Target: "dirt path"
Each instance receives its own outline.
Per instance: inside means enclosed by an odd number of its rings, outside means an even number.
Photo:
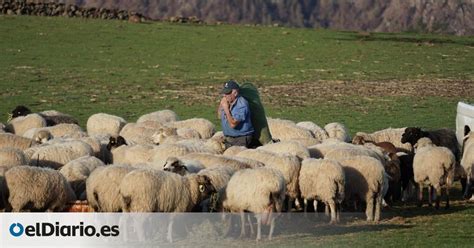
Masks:
[[[352,81],[320,81],[312,83],[267,85],[257,84],[262,98],[264,102],[281,106],[301,106],[313,104],[320,102],[338,102],[343,101],[345,97],[352,97],[350,96],[362,97],[368,100],[384,97],[415,97],[419,98],[432,97],[457,98],[469,98],[474,99],[474,81],[462,80],[424,80],[402,81],[393,80],[391,81],[370,82]],[[218,98],[221,85],[168,85],[162,85],[163,91],[176,98],[187,99],[191,101],[206,102],[212,103]]]

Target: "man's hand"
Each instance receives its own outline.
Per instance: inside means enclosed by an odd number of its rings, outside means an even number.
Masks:
[[[228,110],[229,110],[229,104],[225,96],[221,99],[220,106],[225,110],[223,111]]]

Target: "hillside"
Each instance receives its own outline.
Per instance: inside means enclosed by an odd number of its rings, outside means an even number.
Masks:
[[[74,3],[81,6],[90,7],[99,7],[123,9],[139,12],[153,19],[165,19],[176,16],[195,16],[209,23],[221,22],[234,23],[263,24],[267,25],[276,23],[288,26],[326,28],[344,30],[358,30],[384,32],[395,32],[408,31],[440,33],[462,35],[474,35],[474,1],[470,0],[361,0],[354,1],[314,0],[190,0],[182,1],[166,0],[66,0],[66,3]]]

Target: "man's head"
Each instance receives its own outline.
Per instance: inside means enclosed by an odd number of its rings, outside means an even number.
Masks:
[[[225,95],[226,98],[229,103],[234,101],[237,97],[238,96],[240,87],[239,86],[234,80],[230,80],[225,83],[223,88],[221,92],[221,94]]]

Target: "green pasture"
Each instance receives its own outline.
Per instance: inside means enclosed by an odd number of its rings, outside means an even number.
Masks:
[[[174,110],[181,118],[202,117],[217,123],[215,109],[219,99],[218,93],[223,82],[229,79],[254,82],[260,87],[279,85],[287,86],[286,90],[261,97],[269,116],[299,121],[310,120],[320,125],[336,121],[344,123],[352,133],[359,131],[374,131],[389,127],[418,126],[430,128],[449,127],[454,129],[457,101],[474,102],[473,86],[474,74],[474,37],[462,37],[409,33],[396,34],[380,33],[366,33],[256,26],[171,24],[159,22],[136,24],[119,21],[87,20],[78,18],[9,16],[0,16],[0,122],[6,122],[7,114],[18,104],[30,106],[34,112],[53,109],[76,116],[84,128],[89,115],[100,112],[118,115],[131,122],[135,121],[140,115],[165,108]],[[350,223],[332,227],[320,227],[313,232],[278,238],[270,242],[262,242],[262,246],[282,247],[345,246],[368,247],[378,246],[419,247],[445,246],[454,247],[472,247],[474,215],[472,204],[459,202],[450,211],[398,206],[384,212],[384,220],[380,225]],[[341,95],[334,88],[334,95],[321,95],[316,91],[309,94],[306,87],[301,86],[342,81],[354,85],[364,82],[412,82],[417,85],[429,82],[459,83],[450,94],[431,95],[419,97],[423,90],[414,90],[407,94],[374,95],[370,93],[350,92]],[[397,215],[404,219],[401,224],[396,219]],[[306,98],[303,102],[293,102],[299,98]],[[454,198],[460,200],[460,192]]]

